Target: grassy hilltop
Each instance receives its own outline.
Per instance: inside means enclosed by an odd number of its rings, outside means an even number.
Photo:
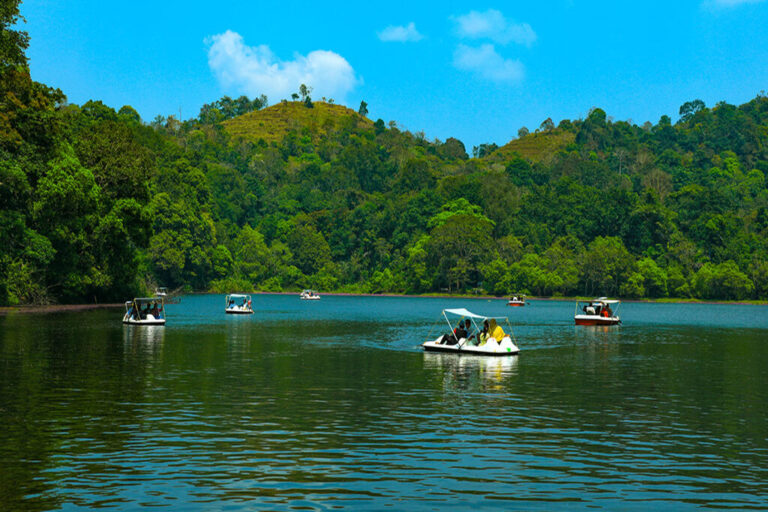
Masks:
[[[540,162],[564,149],[575,141],[575,133],[559,129],[554,130],[529,134],[521,138],[514,139],[496,150],[493,154],[492,160],[497,161],[509,160],[515,153],[521,157],[532,162]]]
[[[373,123],[368,119],[363,117],[353,110],[341,105],[318,101],[313,103],[313,108],[307,108],[303,102],[297,101],[284,101],[260,110],[254,111],[226,121],[222,124],[228,133],[234,137],[256,142],[262,139],[268,143],[279,143],[289,132],[309,133],[314,141],[327,137],[333,131],[346,127],[354,131],[370,127]]]

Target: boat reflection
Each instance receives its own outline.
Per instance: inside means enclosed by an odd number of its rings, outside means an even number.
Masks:
[[[138,326],[124,324],[123,329],[123,341],[127,348],[130,345],[137,347],[139,346],[149,348],[153,348],[163,343],[166,329],[163,325],[155,326],[150,325]]]
[[[581,339],[593,342],[615,342],[619,340],[621,333],[621,327],[618,325],[602,325],[598,326],[591,326],[586,329],[581,326],[574,327],[574,333],[577,339]]]
[[[430,370],[438,370],[444,373],[444,387],[466,389],[470,388],[475,384],[486,386],[490,385],[495,389],[503,389],[499,385],[505,382],[511,377],[517,375],[518,355],[500,357],[480,356],[443,353],[424,352],[424,368]]]

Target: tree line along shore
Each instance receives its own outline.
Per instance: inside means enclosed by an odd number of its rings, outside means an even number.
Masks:
[[[197,117],[185,120],[170,116],[144,121],[132,106],[110,107],[97,100],[72,105],[61,90],[31,80],[25,52],[29,37],[17,26],[18,10],[13,1],[0,20],[4,40],[0,86],[0,305],[114,303],[152,291],[157,284],[189,291],[290,291],[309,287],[323,292],[419,294],[438,293],[502,296],[512,294],[746,301],[768,300],[768,98],[763,92],[742,106],[686,101],[676,114],[640,125],[610,118],[601,108],[592,108],[581,120],[543,121],[539,127],[521,128],[506,145],[482,144],[469,150],[458,139],[437,140],[399,128],[396,123],[367,119],[365,103],[355,110],[311,95],[311,87],[303,87],[299,99],[225,97],[202,106]]]

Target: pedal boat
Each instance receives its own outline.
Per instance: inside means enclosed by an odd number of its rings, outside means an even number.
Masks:
[[[225,313],[238,315],[253,314],[251,295],[243,294],[232,294],[225,297]]]
[[[308,290],[303,290],[300,294],[300,298],[303,300],[320,300],[320,296],[316,291],[307,289]]]
[[[125,302],[125,312],[122,323],[132,325],[165,325],[166,321],[164,297],[160,296],[155,297],[137,298]]]
[[[496,328],[498,332],[503,334],[500,341],[491,336],[484,342],[478,343],[477,339],[469,340],[463,338],[459,339],[457,343],[453,345],[441,343],[442,335],[436,339],[422,343],[424,351],[445,352],[491,356],[507,356],[516,355],[520,352],[507,317],[491,317],[475,314],[463,308],[458,309],[446,309],[441,311],[450,331],[453,332],[453,324],[468,318],[472,323],[474,332],[477,337],[481,331],[482,322],[486,320],[506,323],[509,334],[503,332],[500,326]]]

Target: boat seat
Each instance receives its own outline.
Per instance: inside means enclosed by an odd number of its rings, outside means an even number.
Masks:
[[[508,348],[510,349],[514,347],[514,345],[509,337],[505,337],[499,344],[499,347],[503,350],[507,350]]]

